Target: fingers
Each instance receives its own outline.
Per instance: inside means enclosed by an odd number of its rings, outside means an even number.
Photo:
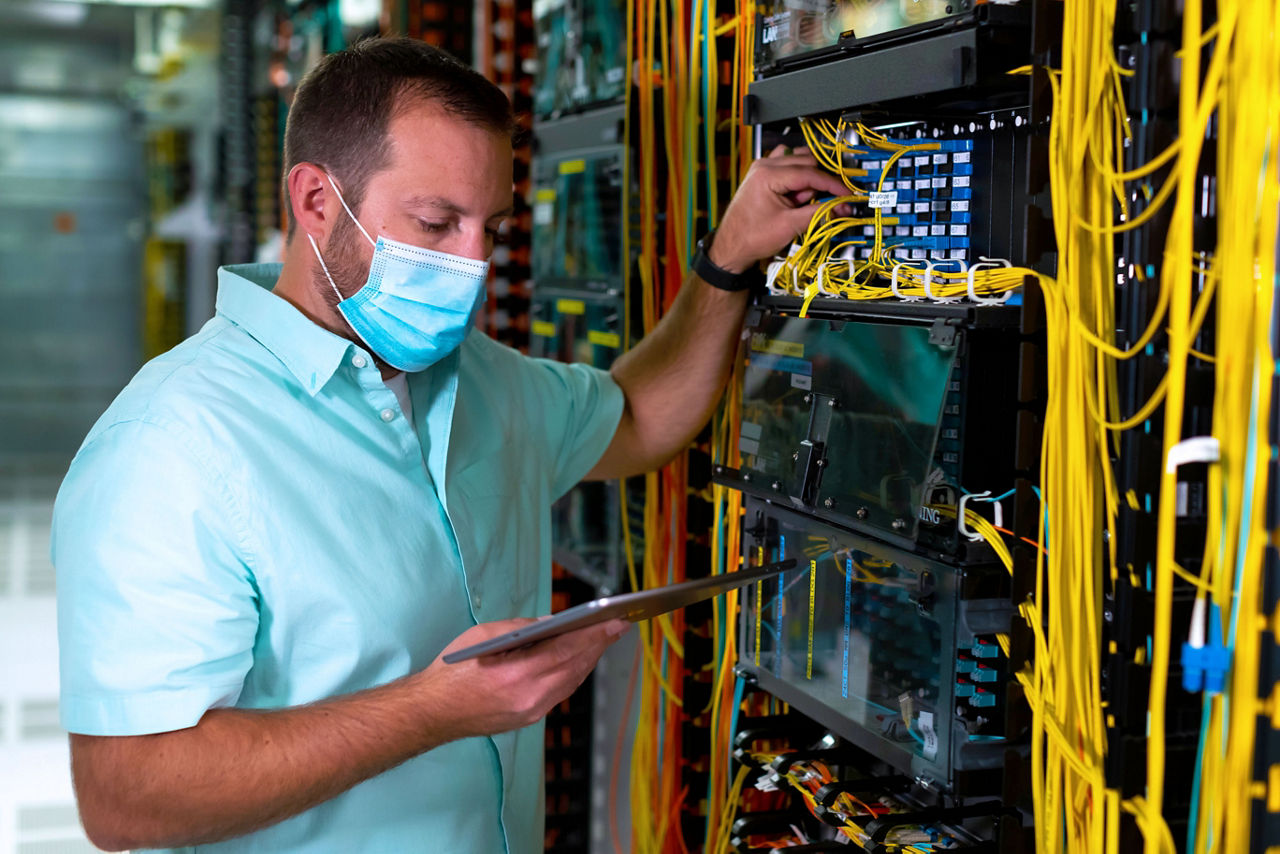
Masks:
[[[806,190],[813,190],[832,195],[844,195],[849,191],[839,179],[815,166],[796,165],[781,165],[770,170],[769,175],[770,188],[778,194],[794,193]]]

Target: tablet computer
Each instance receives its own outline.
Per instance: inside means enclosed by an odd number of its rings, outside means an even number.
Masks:
[[[614,619],[625,619],[635,622],[646,620],[713,597],[720,594],[772,576],[796,566],[795,558],[775,563],[641,591],[605,597],[573,607],[478,644],[448,653],[443,658],[444,663],[455,663],[479,657],[513,650],[575,630]]]

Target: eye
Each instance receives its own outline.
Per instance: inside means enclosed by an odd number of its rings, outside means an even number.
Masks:
[[[441,233],[449,229],[450,223],[446,221],[431,221],[420,219],[418,221],[420,226],[424,232],[432,234]]]

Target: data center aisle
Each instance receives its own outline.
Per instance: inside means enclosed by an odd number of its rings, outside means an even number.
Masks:
[[[58,723],[58,665],[54,569],[49,558],[50,525],[55,494],[67,460],[39,458],[0,466],[0,648],[6,652],[0,659],[0,854],[77,854],[94,851],[79,826],[72,793],[67,736]]]

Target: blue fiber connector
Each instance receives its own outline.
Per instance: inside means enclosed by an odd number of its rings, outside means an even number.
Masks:
[[[1203,691],[1210,695],[1222,693],[1230,665],[1230,651],[1224,646],[1220,607],[1215,603],[1208,604],[1208,637],[1206,641],[1204,628],[1205,618],[1205,601],[1201,597],[1193,608],[1190,639],[1182,645],[1181,660],[1183,671],[1183,689],[1192,693]]]

